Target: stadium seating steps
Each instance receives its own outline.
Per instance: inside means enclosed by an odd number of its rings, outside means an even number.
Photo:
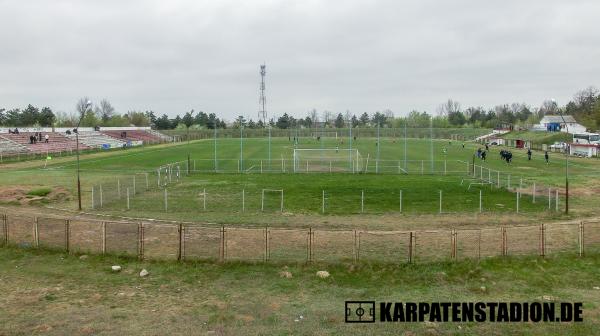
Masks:
[[[30,136],[35,135],[33,132],[22,132],[18,134],[4,134],[3,137],[27,148],[31,152],[38,153],[53,152],[70,151],[76,149],[76,141],[72,140],[61,134],[52,132],[42,133],[42,140],[32,144],[30,142]],[[49,136],[48,143],[45,142],[44,138],[46,134]],[[85,145],[81,144],[79,148],[85,149],[89,148]]]
[[[156,136],[156,135],[143,130],[128,130],[126,131],[101,131],[102,133],[112,137],[119,140],[126,141],[141,141],[144,143],[153,143],[163,141],[162,137]],[[123,132],[125,132],[125,137],[121,136]]]

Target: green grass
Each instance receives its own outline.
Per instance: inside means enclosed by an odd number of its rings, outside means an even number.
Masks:
[[[53,189],[46,187],[42,187],[44,188],[39,188],[33,189],[27,192],[27,195],[34,196],[38,196],[43,197],[48,195],[52,190]]]
[[[120,335],[125,334],[205,334],[210,331],[230,335],[284,335],[411,334],[437,334],[490,335],[513,334],[576,335],[594,335],[599,326],[600,291],[593,288],[600,285],[600,254],[590,251],[583,259],[569,254],[545,257],[511,257],[443,263],[382,265],[374,264],[291,264],[197,263],[151,262],[112,256],[90,256],[83,261],[76,255],[30,249],[2,248],[0,252],[0,311],[0,333],[13,335],[42,333],[49,335],[80,334]],[[344,300],[355,300],[435,302],[446,301],[510,301],[523,302],[544,301],[544,295],[558,302],[584,302],[584,323],[423,323],[351,325],[344,323]],[[332,275],[327,280],[314,276],[318,270],[327,270]],[[151,272],[147,278],[140,278],[137,273],[144,268]],[[110,265],[122,265],[121,273],[111,273]],[[284,269],[294,276],[289,280],[278,275]]]
[[[81,173],[84,208],[91,209],[91,188],[96,185],[95,196],[99,197],[99,184],[103,185],[106,200],[115,196],[119,180],[123,197],[127,188],[133,189],[133,177],[136,173],[137,192],[145,188],[145,173],[149,174],[150,187],[156,185],[156,167],[177,161],[181,162],[182,173],[185,173],[188,154],[194,172],[177,186],[169,187],[172,211],[164,214],[161,194],[156,191],[141,194],[132,199],[132,209],[127,215],[150,215],[162,218],[238,223],[245,222],[260,224],[290,221],[273,211],[259,212],[260,190],[264,188],[283,189],[285,194],[284,209],[298,222],[306,221],[306,216],[327,222],[329,216],[360,217],[360,192],[365,191],[364,214],[399,216],[399,190],[403,189],[405,204],[400,219],[420,214],[438,214],[439,190],[443,191],[444,199],[443,212],[458,214],[474,214],[478,212],[478,186],[469,190],[460,184],[475,151],[481,145],[457,141],[420,139],[408,139],[406,146],[400,134],[395,137],[382,138],[378,151],[375,138],[358,138],[352,141],[352,147],[361,153],[368,174],[291,174],[294,142],[287,138],[272,138],[269,162],[269,140],[264,138],[243,139],[243,150],[240,152],[240,139],[230,138],[218,139],[216,151],[218,174],[215,174],[215,145],[212,139],[87,155],[82,156]],[[532,187],[532,181],[536,181],[538,189],[543,186],[560,187],[564,184],[564,160],[562,155],[551,153],[549,165],[545,163],[541,152],[534,152],[533,159],[528,161],[523,150],[512,149],[515,158],[510,166],[498,157],[499,147],[492,147],[485,162],[476,159],[475,164],[503,172],[500,177],[502,186],[507,187],[509,174],[512,188],[524,179],[526,187]],[[65,186],[72,194],[76,194],[75,161],[71,158],[58,158],[44,167],[42,163],[30,162],[5,166],[0,172],[0,186],[23,185],[37,188]],[[594,202],[600,201],[595,191],[600,170],[600,161],[574,158],[570,161],[571,210],[576,214],[589,216],[595,212]],[[483,209],[488,212],[509,213],[516,207],[514,194],[485,187]],[[323,138],[321,142],[309,137],[300,137],[298,148],[349,148],[349,138]],[[541,219],[548,217],[541,202],[534,206],[527,200],[520,204],[523,213],[538,213]],[[122,215],[125,207],[123,199],[119,202],[106,202],[106,213]],[[248,213],[240,214],[242,188],[247,191]],[[199,194],[205,187],[208,195],[206,213],[201,208]],[[325,215],[321,214],[321,197],[324,189],[327,197]],[[58,207],[76,208],[76,196]],[[278,201],[269,195],[267,210],[274,210]],[[269,169],[277,174],[260,174],[261,165],[265,173]],[[283,158],[286,174],[280,174]],[[347,169],[347,163],[341,163],[338,169]],[[249,173],[237,174],[238,167]]]

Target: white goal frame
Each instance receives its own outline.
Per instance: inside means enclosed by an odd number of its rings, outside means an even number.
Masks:
[[[331,167],[332,163],[334,162],[339,164],[344,162],[348,165],[346,171],[354,173],[359,172],[363,170],[363,159],[358,149],[352,148],[353,149],[345,148],[295,148],[293,152],[293,162],[294,172],[300,172],[309,171],[308,167],[309,165],[309,160],[303,161],[301,153],[312,153],[312,156],[317,155],[320,157],[318,158],[311,159],[312,162],[320,162],[322,168],[326,162],[330,169],[322,169],[318,171],[322,172],[327,171],[332,172]],[[303,168],[305,162],[307,169]],[[335,153],[335,158],[332,154]],[[336,165],[337,168],[340,165]]]

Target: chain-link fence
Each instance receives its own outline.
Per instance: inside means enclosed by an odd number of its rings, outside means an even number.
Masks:
[[[600,222],[559,223],[524,226],[505,226],[494,228],[455,230],[388,231],[301,229],[262,227],[203,226],[189,223],[176,223],[86,220],[52,217],[32,217],[17,215],[0,215],[0,243],[26,247],[37,247],[85,253],[103,253],[136,256],[143,259],[238,261],[309,262],[313,261],[330,263],[349,262],[401,263],[441,261],[465,259],[479,259],[496,256],[519,255],[547,255],[555,253],[572,253],[583,257],[586,251],[600,247]]]

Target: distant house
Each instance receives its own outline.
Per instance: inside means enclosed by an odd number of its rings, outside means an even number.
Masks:
[[[567,132],[571,134],[580,133],[586,132],[586,128],[578,123],[572,116],[568,115],[563,116],[557,115],[545,115],[541,120],[539,124],[535,125],[532,130],[537,131],[562,132]]]

